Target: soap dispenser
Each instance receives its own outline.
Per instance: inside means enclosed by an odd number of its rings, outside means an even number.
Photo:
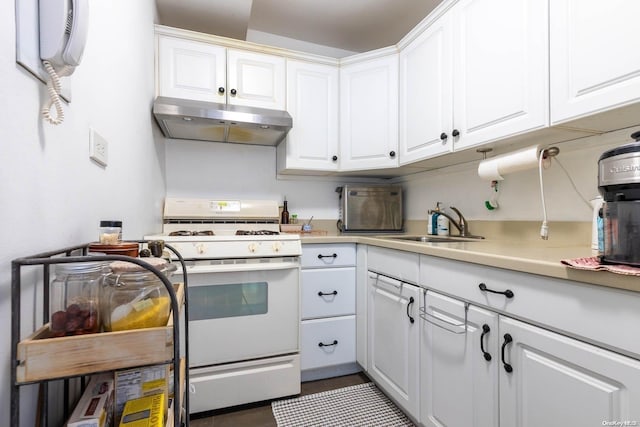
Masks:
[[[435,210],[429,210],[428,215],[427,230],[427,234],[432,235],[438,235],[438,219],[440,216],[441,207],[441,202],[437,202]]]

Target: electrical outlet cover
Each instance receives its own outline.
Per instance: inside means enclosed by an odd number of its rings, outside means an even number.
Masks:
[[[91,128],[90,131],[90,158],[99,164],[103,166],[107,166],[108,162],[108,143],[106,139]]]

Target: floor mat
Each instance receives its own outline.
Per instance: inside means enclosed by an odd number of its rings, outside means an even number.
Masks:
[[[278,427],[356,427],[363,426],[372,427],[377,426],[384,427],[399,426],[413,427],[414,425],[398,407],[393,403],[372,383],[366,383],[304,396],[297,398],[276,401],[272,403],[272,410]]]

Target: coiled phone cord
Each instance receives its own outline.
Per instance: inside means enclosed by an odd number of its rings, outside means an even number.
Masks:
[[[48,122],[54,125],[58,125],[62,123],[64,119],[64,112],[62,106],[62,102],[59,94],[61,90],[61,86],[60,77],[70,75],[73,71],[74,67],[68,66],[63,67],[58,73],[49,61],[43,61],[43,66],[51,78],[47,81],[47,89],[49,96],[49,101],[42,109],[42,115]],[[55,118],[51,113],[52,106],[55,106],[56,114]]]

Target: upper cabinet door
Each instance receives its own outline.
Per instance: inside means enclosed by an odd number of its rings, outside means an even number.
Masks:
[[[228,90],[227,99],[229,104],[250,106],[264,108],[285,110],[285,58],[266,54],[229,49],[227,54]]]
[[[158,67],[157,71],[158,95],[162,96],[225,103],[226,99],[226,48],[205,43],[163,36],[158,36]]]
[[[400,164],[405,164],[453,151],[453,144],[450,134],[452,127],[452,105],[451,42],[451,14],[445,14],[432,24],[412,42],[402,49],[399,55],[400,81],[399,139]]]
[[[592,0],[552,0],[550,8],[550,21],[551,120],[553,125],[573,119],[640,101],[640,37],[638,33],[638,16],[640,16],[640,1],[612,0],[604,2]]]
[[[339,92],[339,72],[337,66],[325,65],[293,60],[287,60],[287,109],[293,119],[294,126],[288,133],[286,143],[286,165],[287,169],[338,170],[338,147],[339,129],[338,125],[339,109],[338,96]]]
[[[454,7],[454,46],[453,50],[454,96],[454,130],[460,133],[454,141],[457,149],[465,148],[547,126],[548,120],[548,2],[541,0],[462,0]]]
[[[340,170],[359,170],[394,167],[398,167],[398,54],[392,54],[342,66],[340,72]]]

